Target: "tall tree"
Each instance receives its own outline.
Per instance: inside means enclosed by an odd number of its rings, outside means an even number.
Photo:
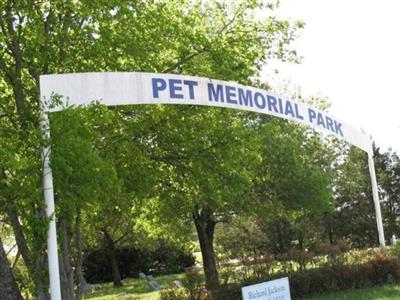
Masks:
[[[266,117],[220,109],[216,110],[201,109],[190,107],[179,111],[180,118],[173,118],[168,114],[164,114],[162,131],[154,133],[154,156],[158,158],[165,175],[159,186],[160,194],[155,200],[158,205],[152,205],[165,217],[161,220],[178,226],[176,219],[194,222],[202,254],[207,288],[212,290],[218,287],[218,272],[215,259],[214,240],[215,227],[219,222],[228,220],[233,216],[246,212],[255,214],[261,209],[271,210],[273,206],[295,210],[303,207],[312,209],[329,207],[332,200],[331,183],[331,174],[328,170],[331,156],[328,150],[320,144],[321,140],[318,136],[296,125]]]
[[[333,239],[342,238],[347,238],[351,240],[354,247],[359,248],[369,247],[376,245],[378,236],[377,235],[375,213],[372,195],[371,183],[368,166],[367,156],[364,152],[354,147],[344,148],[344,155],[341,156],[341,160],[338,167],[338,172],[335,181],[335,210],[333,220],[332,233]]]
[[[182,225],[194,222],[202,254],[207,289],[214,290],[218,285],[218,273],[216,265],[213,240],[215,227],[217,223],[230,217],[237,209],[246,207],[246,202],[249,198],[251,185],[250,169],[256,159],[252,150],[246,146],[251,140],[251,135],[244,122],[245,118],[240,118],[238,114],[228,110],[216,109],[212,110],[200,108],[188,107],[180,110],[178,119],[167,114],[163,121],[162,131],[157,132],[154,142],[158,145],[153,156],[157,157],[164,174],[158,186],[159,194],[155,199],[157,208],[162,216],[161,220],[179,228],[179,223],[174,220],[182,220]]]
[[[308,215],[315,214],[330,210],[333,202],[332,183],[333,173],[331,167],[334,157],[330,148],[330,144],[317,133],[313,131],[289,122],[264,116],[259,122],[258,129],[261,161],[256,173],[256,195],[261,207],[258,211],[259,222],[271,241],[270,249],[275,253],[282,253],[288,251],[296,243],[301,250],[309,246],[307,236],[311,234],[307,229],[301,228],[301,222],[306,221]]]
[[[35,285],[37,299],[45,299],[48,290],[45,278],[45,236],[47,221],[45,217],[40,185],[40,148],[43,144],[38,127],[40,106],[39,101],[39,78],[40,74],[93,71],[148,71],[193,74],[247,82],[271,56],[280,59],[294,59],[296,54],[287,46],[295,36],[296,29],[302,24],[294,24],[271,17],[262,20],[253,17],[254,10],[264,5],[257,1],[249,0],[236,2],[232,5],[222,1],[96,1],[27,1],[5,0],[0,2],[0,53],[1,125],[2,136],[0,149],[7,149],[7,154],[1,156],[0,167],[4,178],[1,183],[7,189],[1,196],[8,222],[12,225],[19,249]],[[62,210],[61,215],[67,233],[71,231],[72,217],[64,217]],[[59,199],[69,199],[65,193],[58,195]],[[269,2],[265,7],[274,8]]]
[[[63,298],[74,299],[74,279],[73,268],[77,271],[76,275],[79,280],[77,295],[84,281],[81,273],[82,263],[81,251],[73,251],[74,244],[82,249],[81,225],[81,215],[91,204],[104,201],[117,194],[119,190],[119,183],[113,163],[101,156],[101,152],[96,145],[103,137],[96,125],[107,122],[107,116],[100,107],[94,106],[88,110],[80,108],[76,109],[68,109],[62,113],[52,116],[52,144],[53,148],[52,165],[54,174],[55,192],[58,206],[60,241],[61,258],[60,263]],[[75,252],[79,263],[73,263],[73,256]]]
[[[398,219],[400,215],[400,159],[397,153],[391,150],[385,152],[381,154],[378,148],[375,152],[375,161],[377,172],[377,178],[380,190],[380,195],[382,207],[382,211],[386,234],[388,237],[394,235],[398,236],[400,234],[399,229]]]

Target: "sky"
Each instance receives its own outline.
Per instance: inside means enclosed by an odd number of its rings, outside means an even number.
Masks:
[[[392,0],[373,1],[369,0],[281,0],[281,4],[275,15],[281,18],[305,21],[305,27],[302,31],[300,38],[293,44],[299,55],[303,57],[301,64],[283,63],[276,63],[269,65],[263,73],[263,76],[272,77],[274,81],[289,80],[292,85],[301,87],[306,95],[321,95],[327,97],[331,105],[329,113],[358,129],[362,129],[374,139],[378,147],[385,151],[390,147],[400,155],[400,1]],[[271,74],[274,68],[279,70],[279,74]]]

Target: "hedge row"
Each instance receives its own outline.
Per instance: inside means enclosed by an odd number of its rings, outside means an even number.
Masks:
[[[382,255],[376,257],[371,261],[365,264],[345,265],[341,265],[301,271],[288,274],[278,274],[272,278],[266,278],[262,281],[266,281],[282,277],[289,277],[291,296],[296,299],[308,296],[333,292],[341,290],[371,287],[388,283],[400,282],[400,263],[399,259]],[[214,298],[218,300],[225,300],[241,299],[241,286],[246,285],[255,284],[260,282],[253,282],[249,281],[241,285],[237,284],[230,284],[221,286]]]

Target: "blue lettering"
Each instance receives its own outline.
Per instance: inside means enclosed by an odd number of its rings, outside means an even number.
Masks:
[[[169,79],[170,99],[171,98],[183,99],[184,98],[183,94],[178,94],[175,92],[179,91],[182,91],[182,85],[181,87],[182,81],[183,80],[173,79]]]
[[[283,104],[281,99],[279,98],[278,97],[279,111],[282,115],[283,113]]]
[[[258,108],[263,109],[266,107],[266,100],[264,96],[264,95],[258,92],[257,91],[254,95],[254,100],[255,104]],[[261,103],[257,100],[260,98],[261,99]]]
[[[227,103],[236,104],[237,104],[236,94],[236,90],[235,87],[230,86],[226,86],[225,88],[226,98]]]
[[[327,129],[333,131],[331,132],[335,132],[333,125],[333,123],[332,119],[327,116],[326,117],[326,123]]]
[[[159,98],[159,91],[165,90],[167,86],[165,80],[160,78],[152,78],[152,82],[153,98]]]
[[[250,90],[246,90],[246,92],[241,88],[238,89],[239,93],[239,104],[241,105],[253,107],[252,96],[252,94]]]
[[[189,80],[185,80],[184,79],[183,84],[188,86],[189,91],[189,95],[190,99],[194,99],[194,86],[198,86],[198,83],[195,81]]]
[[[209,101],[222,102],[224,102],[223,88],[222,85],[217,85],[215,90],[213,83],[208,83],[208,95]]]
[[[321,113],[318,113],[317,120],[317,125],[322,125],[322,127],[326,128],[324,121],[324,119]]]
[[[342,135],[340,136],[344,136],[342,130],[341,131],[342,123],[335,121],[334,120],[334,124],[336,133]]]
[[[295,106],[295,110],[296,118],[303,120],[304,120],[304,117],[303,116],[299,114],[298,104],[296,103],[293,105]]]
[[[312,120],[316,118],[316,114],[315,111],[310,108],[308,109],[309,121],[311,123],[314,121]]]
[[[267,94],[268,110],[271,111],[272,111],[272,108],[277,114],[278,112],[278,110],[276,104],[277,106],[277,99],[275,97],[268,95]]]
[[[291,102],[290,101],[286,101],[285,110],[285,115],[289,115],[290,114],[293,118],[295,117],[293,109],[291,105]]]

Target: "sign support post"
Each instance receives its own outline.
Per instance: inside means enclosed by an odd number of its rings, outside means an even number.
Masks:
[[[50,164],[50,156],[51,150],[49,145],[47,145],[42,148],[43,176],[42,182],[43,188],[44,198],[46,206],[46,217],[50,219],[47,232],[47,244],[48,264],[49,272],[50,290],[51,300],[61,300],[61,292],[60,283],[59,266],[57,244],[57,237],[55,215],[54,195],[52,170]],[[41,122],[44,140],[47,140],[50,136],[50,131],[48,115],[47,111],[43,111],[41,115]]]
[[[382,220],[381,210],[377,184],[376,175],[372,150],[368,155],[368,162],[371,180],[372,186],[372,191],[375,209],[376,218],[378,233],[379,241],[381,248],[385,248],[385,242],[383,225]]]

